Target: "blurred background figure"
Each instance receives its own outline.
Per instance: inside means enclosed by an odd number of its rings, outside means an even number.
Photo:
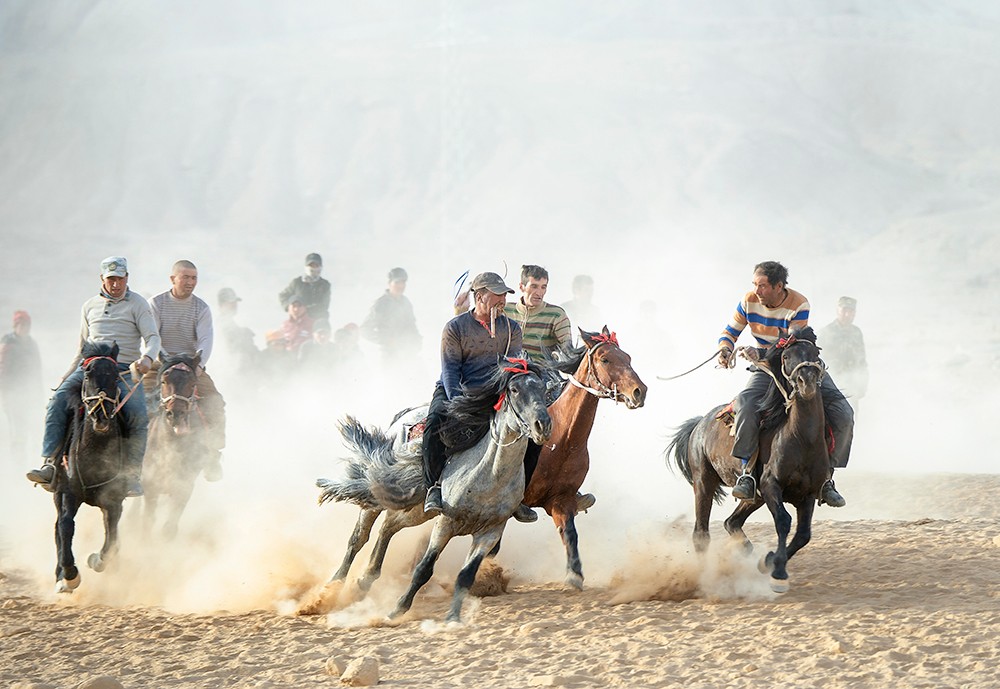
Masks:
[[[250,328],[240,325],[236,320],[239,302],[243,301],[232,288],[226,287],[219,290],[217,298],[218,306],[218,326],[225,352],[229,355],[233,365],[231,367],[235,373],[242,374],[251,371],[260,353],[254,342],[254,333]]]
[[[306,302],[301,296],[296,294],[289,297],[287,311],[289,318],[283,323],[281,328],[287,349],[295,354],[302,344],[312,339],[314,320],[308,313]]]
[[[574,277],[572,285],[573,298],[562,305],[575,328],[580,327],[588,331],[600,331],[604,323],[599,309],[593,304],[594,282],[590,275],[581,274]],[[578,335],[574,329],[576,337]]]
[[[13,332],[4,335],[0,343],[0,396],[7,424],[12,460],[22,463],[27,460],[29,430],[38,424],[32,419],[42,407],[42,381],[40,353],[37,344],[31,336],[31,318],[27,311],[19,310],[13,314]]]
[[[303,343],[300,347],[298,353],[298,360],[301,371],[308,377],[315,375],[321,376],[328,375],[334,370],[336,359],[336,347],[331,339],[331,327],[328,320],[317,320],[313,326],[312,339]]]
[[[838,301],[836,319],[819,331],[817,342],[822,349],[821,354],[831,373],[835,378],[841,390],[848,397],[857,414],[860,400],[866,394],[869,377],[865,348],[862,332],[854,323],[857,305],[857,300],[843,295]]]
[[[286,288],[279,293],[279,300],[283,310],[287,311],[292,297],[297,295],[302,301],[311,319],[329,319],[329,310],[331,291],[330,283],[325,279],[321,277],[323,263],[321,256],[317,253],[309,253],[305,259],[304,274],[292,279]]]
[[[418,331],[412,303],[404,294],[408,278],[407,272],[403,268],[397,267],[389,271],[387,290],[375,301],[361,327],[361,335],[379,346],[383,362],[390,365],[415,359],[419,356],[422,339]]]

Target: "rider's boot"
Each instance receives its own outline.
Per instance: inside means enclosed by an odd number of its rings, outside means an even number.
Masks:
[[[203,475],[206,481],[211,482],[215,482],[220,481],[223,477],[223,470],[221,464],[221,452],[217,450],[209,450],[203,469]]]
[[[837,491],[833,480],[829,478],[823,485],[821,489],[819,501],[819,505],[827,504],[833,507],[842,507],[846,505],[846,501],[841,494]]]
[[[756,482],[752,475],[748,473],[742,473],[738,478],[732,490],[733,497],[743,500],[750,501],[756,499]]]
[[[516,520],[522,522],[529,523],[537,521],[538,517],[534,510],[522,503],[518,505],[518,506],[513,515]]]
[[[26,475],[29,480],[42,487],[49,492],[53,492],[53,487],[52,483],[55,477],[56,471],[54,458],[50,457],[43,457],[43,463],[41,467],[29,471]]]
[[[126,438],[126,446],[127,454],[126,463],[123,472],[123,476],[126,482],[125,497],[141,497],[144,493],[140,479],[142,471],[143,459],[145,448],[145,442],[133,437]]]
[[[424,513],[435,514],[443,512],[443,501],[440,483],[436,483],[428,489],[424,505]]]
[[[581,494],[578,492],[576,496],[577,506],[577,512],[585,512],[596,503],[596,497],[592,494]]]

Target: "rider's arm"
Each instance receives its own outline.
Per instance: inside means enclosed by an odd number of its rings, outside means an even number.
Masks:
[[[198,315],[195,327],[195,331],[197,342],[196,349],[201,352],[200,363],[200,367],[204,370],[211,355],[213,350],[214,340],[214,326],[211,311],[206,303]]]
[[[459,330],[454,319],[446,325],[442,334],[441,349],[441,381],[449,400],[461,394],[461,386],[462,380],[461,375],[462,359],[463,355]]]
[[[140,349],[141,355],[136,363],[142,373],[146,372],[142,368],[148,369],[161,350],[161,340],[152,311],[148,303],[140,297],[132,302],[136,326],[143,343]]]

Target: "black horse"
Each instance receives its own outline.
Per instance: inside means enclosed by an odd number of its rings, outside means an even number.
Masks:
[[[176,535],[180,518],[192,494],[196,478],[204,465],[207,451],[204,440],[205,427],[197,401],[197,378],[196,371],[201,359],[200,352],[193,356],[183,354],[166,357],[160,355],[161,366],[157,379],[158,413],[151,418],[143,475],[144,492],[143,503],[143,527],[146,534],[150,532],[155,521],[158,502],[161,497],[167,502],[167,512],[162,533],[169,540]]]
[[[769,349],[757,366],[772,376],[774,382],[761,404],[763,418],[758,457],[753,470],[759,484],[759,494],[754,501],[741,501],[723,525],[730,535],[743,539],[748,549],[752,547],[742,528],[748,517],[764,503],[772,513],[778,540],[777,548],[762,558],[759,566],[762,572],[771,574],[771,589],[780,593],[788,590],[787,560],[810,541],[812,517],[822,485],[830,476],[824,403],[819,386],[825,373],[813,330],[807,327],[792,333]],[[695,498],[694,542],[697,550],[703,553],[709,542],[709,521],[713,500],[720,503],[725,496],[722,486],[732,486],[742,471],[741,461],[731,455],[734,441],[723,414],[726,405],[720,405],[704,416],[690,419],[683,424],[667,449],[681,473],[694,488]],[[791,517],[782,503],[789,503],[797,509],[796,531],[790,544],[785,545],[791,526]]]
[[[72,550],[76,514],[83,503],[100,508],[103,514],[105,530],[105,541],[100,551],[89,556],[88,565],[97,572],[103,571],[118,549],[118,525],[126,492],[125,467],[125,427],[118,414],[124,402],[121,398],[117,357],[119,349],[116,344],[85,342],[82,349],[84,377],[81,389],[81,403],[74,411],[68,434],[66,450],[56,468],[53,490],[57,516],[55,536],[57,550],[56,592],[70,592],[80,585],[80,576]]]

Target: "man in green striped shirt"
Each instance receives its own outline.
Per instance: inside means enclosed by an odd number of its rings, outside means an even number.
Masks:
[[[505,314],[521,326],[523,339],[522,345],[525,355],[534,362],[543,362],[549,358],[548,353],[557,349],[568,351],[572,343],[572,334],[570,321],[564,309],[559,306],[545,302],[544,298],[548,287],[549,275],[545,268],[535,265],[523,265],[519,285],[522,296],[515,302],[506,304]]]

